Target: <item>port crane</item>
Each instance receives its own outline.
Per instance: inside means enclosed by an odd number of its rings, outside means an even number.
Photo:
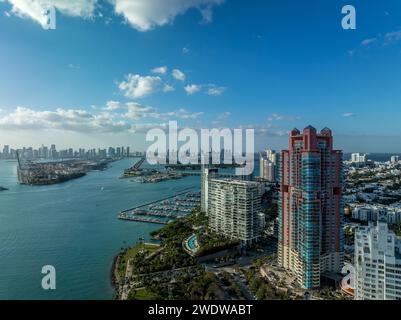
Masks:
[[[139,169],[146,159],[147,158],[143,157],[133,166],[132,166],[130,170],[133,170],[134,171]]]

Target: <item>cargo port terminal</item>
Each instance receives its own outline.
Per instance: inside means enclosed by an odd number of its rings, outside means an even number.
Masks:
[[[70,160],[51,162],[44,162],[22,161],[18,154],[17,155],[18,164],[17,169],[18,180],[20,184],[31,185],[49,185],[61,183],[74,179],[76,179],[85,176],[89,171],[96,170],[104,170],[112,160],[111,159],[97,160]]]

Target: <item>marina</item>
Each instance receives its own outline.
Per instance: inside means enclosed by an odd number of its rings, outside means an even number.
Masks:
[[[0,186],[10,190],[0,193],[0,200],[2,204],[0,230],[0,268],[2,272],[0,279],[0,299],[113,299],[114,289],[110,280],[110,272],[115,255],[122,247],[133,246],[141,236],[147,242],[151,241],[150,233],[160,227],[173,218],[160,218],[166,222],[160,223],[149,221],[133,222],[117,219],[117,213],[127,209],[158,201],[180,194],[199,190],[199,178],[191,177],[181,180],[173,180],[160,184],[147,184],[133,183],[128,179],[119,179],[124,169],[132,165],[132,157],[113,162],[105,171],[91,171],[80,179],[67,181],[66,183],[41,186],[22,185],[18,183],[17,171],[18,161],[0,160]],[[62,267],[62,276],[57,289],[50,293],[42,289],[37,277],[33,275],[32,270],[38,270],[38,275],[44,263]],[[138,216],[136,218],[158,218],[153,216]]]
[[[155,219],[143,217],[139,217],[129,216],[124,214],[120,214],[118,218],[121,220],[130,221],[140,222],[149,223],[159,224],[166,225],[170,222],[168,221],[163,221],[159,219]]]
[[[178,194],[142,205],[120,212],[117,219],[129,221],[158,223],[159,224],[168,224],[171,219],[176,219],[191,213],[196,207],[200,205],[200,193],[187,190]]]

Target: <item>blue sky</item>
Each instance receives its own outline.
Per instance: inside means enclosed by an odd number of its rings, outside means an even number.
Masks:
[[[320,129],[328,125],[334,132],[337,147],[346,151],[377,152],[401,152],[401,4],[398,0],[373,1],[261,0],[102,0],[51,1],[57,8],[57,30],[44,30],[41,25],[41,14],[36,7],[23,6],[27,0],[2,0],[0,6],[0,145],[26,146],[55,143],[61,147],[92,147],[124,144],[136,149],[145,149],[144,132],[155,125],[164,126],[168,120],[177,120],[180,126],[199,128],[230,127],[254,127],[256,131],[256,149],[271,147],[278,149],[286,148],[288,131],[294,127],[302,128],[310,124]],[[346,4],[353,4],[357,11],[357,30],[343,30],[341,26],[341,7]]]

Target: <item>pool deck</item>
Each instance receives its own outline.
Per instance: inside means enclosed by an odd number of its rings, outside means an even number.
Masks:
[[[196,234],[193,234],[185,240],[183,242],[183,247],[184,249],[189,255],[194,256],[199,249],[199,245],[198,243]]]

